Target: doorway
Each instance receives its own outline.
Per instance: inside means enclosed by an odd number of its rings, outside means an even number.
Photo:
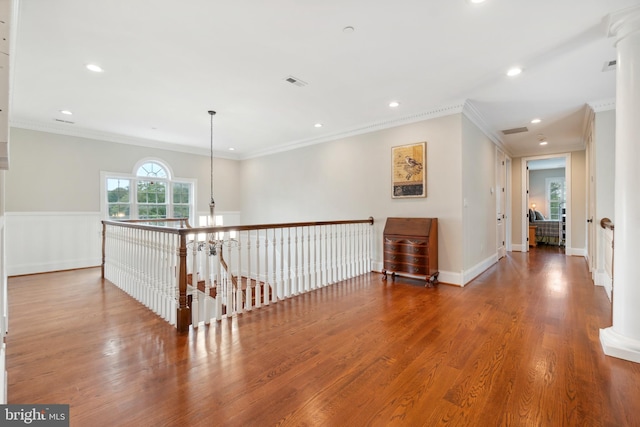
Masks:
[[[566,255],[571,241],[570,234],[571,202],[571,155],[567,154],[523,158],[523,209],[522,232],[523,251],[527,251],[537,248],[541,245],[559,247]]]

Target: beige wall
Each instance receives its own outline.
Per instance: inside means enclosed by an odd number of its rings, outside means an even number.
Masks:
[[[374,216],[375,243],[374,263],[382,261],[381,243],[385,219],[392,216],[438,217],[439,221],[439,240],[440,270],[461,274],[463,268],[461,115],[457,114],[329,142],[263,157],[243,161],[241,169],[242,191],[242,223],[254,223],[311,220],[360,219]],[[427,141],[427,198],[391,199],[391,147]]]
[[[255,223],[374,218],[374,267],[382,268],[382,233],[386,218],[392,216],[439,217],[439,239],[440,271],[448,273],[453,283],[464,283],[496,255],[495,215],[495,145],[463,114],[455,114],[243,161],[216,159],[215,171],[217,211],[241,211],[240,223]],[[107,142],[12,128],[12,168],[5,175],[6,212],[100,212],[100,171],[132,174],[135,163],[144,158],[156,158],[168,163],[177,177],[197,180],[197,212],[207,212],[209,199],[209,157],[166,150]],[[427,142],[427,198],[391,199],[391,147],[423,141]],[[585,154],[575,154],[572,163],[574,244],[584,248],[585,198]],[[516,251],[521,243],[521,158],[512,160],[512,242]]]
[[[197,212],[208,212],[210,177],[210,157],[152,148],[94,140],[76,137],[12,128],[11,133],[11,168],[6,174],[6,212],[98,212],[100,208],[100,171],[132,174],[136,163],[145,158],[160,159],[169,165],[176,177],[197,180]],[[239,166],[237,161],[221,159],[216,159],[214,168],[216,181],[215,193],[217,209],[224,211],[240,211]]]
[[[495,255],[497,248],[496,229],[497,219],[495,187],[496,183],[496,146],[483,132],[463,115],[462,120],[462,146],[463,202],[464,270],[469,269]]]

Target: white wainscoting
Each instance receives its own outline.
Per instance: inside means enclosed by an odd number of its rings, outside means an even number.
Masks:
[[[2,206],[0,206],[0,404],[7,404],[7,374],[5,365],[6,351],[5,337],[7,332],[8,324],[7,277],[6,269],[5,222],[5,218],[2,211]]]
[[[101,216],[100,212],[5,212],[6,228],[6,264],[8,276],[22,275],[96,266],[101,264],[102,251],[101,247],[102,231]]]

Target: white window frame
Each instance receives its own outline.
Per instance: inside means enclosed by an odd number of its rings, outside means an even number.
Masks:
[[[562,208],[566,202],[566,181],[565,177],[546,177],[545,180],[545,198],[547,214],[547,218],[550,220],[558,220],[558,221],[562,219]],[[561,186],[563,198],[560,203],[558,213],[558,218],[553,218],[551,211],[550,187],[552,183],[559,183]]]
[[[137,190],[139,181],[148,181],[150,177],[146,176],[137,176],[137,172],[140,167],[147,163],[156,163],[164,169],[168,178],[154,178],[154,180],[165,182],[167,190],[165,197],[166,210],[168,217],[172,217],[174,209],[173,194],[173,184],[187,184],[190,186],[189,215],[189,221],[192,225],[196,216],[196,188],[197,180],[193,179],[175,177],[167,162],[157,158],[145,158],[138,161],[134,166],[130,174],[101,171],[100,175],[101,189],[100,193],[101,204],[100,202],[102,218],[109,220],[109,209],[107,185],[107,179],[127,179],[130,183],[130,198],[129,219],[138,219],[138,211]]]

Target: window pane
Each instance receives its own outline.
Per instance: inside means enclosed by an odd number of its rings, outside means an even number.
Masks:
[[[139,167],[137,172],[137,176],[150,177],[165,178],[169,177],[166,171],[162,166],[157,163],[153,162],[148,162]]]
[[[173,183],[173,203],[178,204],[182,204],[189,203],[190,184],[182,183]]]
[[[139,203],[164,203],[165,201],[166,186],[164,182],[144,181],[140,180],[138,183],[137,199]]]
[[[138,209],[138,218],[141,219],[166,218],[166,205],[156,205],[148,204],[146,205],[140,205]]]
[[[189,218],[189,206],[181,205],[176,205],[174,206],[174,210],[173,217],[176,218]]]
[[[107,181],[107,186],[108,202],[110,203],[121,202],[130,203],[130,181],[126,179],[109,178]]]
[[[166,197],[166,182],[160,182],[140,180],[137,185],[138,217],[139,219],[162,218],[166,218],[166,207],[165,203]]]
[[[130,219],[130,194],[131,196],[130,187],[130,180],[118,178],[108,178],[106,183],[107,185],[107,191],[108,215],[109,219]]]
[[[547,178],[546,185],[547,183],[547,202],[549,211],[548,215],[551,220],[559,220],[561,216],[561,212],[562,206],[565,200],[565,182],[564,178],[557,177],[559,178]]]

